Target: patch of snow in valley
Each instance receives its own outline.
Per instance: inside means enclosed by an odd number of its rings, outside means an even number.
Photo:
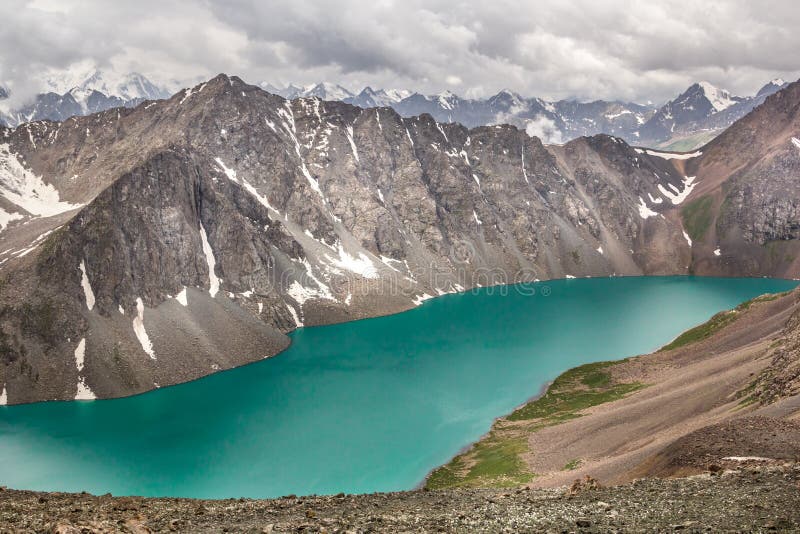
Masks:
[[[598,253],[603,254],[604,254],[603,248],[604,247],[600,246],[596,249]]]
[[[290,305],[286,304],[287,308],[292,316],[294,321],[297,328],[303,327],[303,323],[300,319],[296,310]]]
[[[76,367],[79,373],[83,371],[84,367],[85,359],[85,338],[82,338],[79,343],[75,350],[74,354],[76,363]]]
[[[95,297],[88,278],[85,266],[85,261],[82,260],[79,267],[82,274],[81,283],[83,290],[87,307],[91,311],[95,303]]]
[[[665,152],[657,151],[652,149],[636,148],[635,150],[636,152],[669,160],[670,159],[685,160],[694,158],[702,155],[702,151],[698,151],[691,153],[679,153]]]
[[[604,115],[606,119],[611,120],[615,119],[621,116],[628,114],[632,114],[632,111],[625,109],[623,109],[623,110],[617,113],[609,113],[605,115]]]
[[[664,200],[660,197],[653,197],[653,195],[649,193],[648,194],[649,199],[652,203],[657,204],[661,204],[663,201]]]
[[[0,144],[0,195],[12,203],[34,216],[49,217],[78,208],[82,205],[61,201],[57,190],[54,186],[45,183],[41,178],[25,168],[11,151],[8,144]]]
[[[406,130],[407,137],[413,149],[414,146],[414,143],[412,138],[408,129],[406,128],[405,132]]]
[[[335,300],[331,292],[329,287],[313,274],[313,270],[308,260],[303,260],[303,265],[306,271],[306,274],[317,287],[309,287],[302,284],[296,280],[289,286],[287,293],[290,297],[302,306],[307,300],[315,298],[318,299]]]
[[[202,247],[206,260],[209,272],[209,293],[213,299],[219,290],[219,280],[215,272],[215,267],[216,261],[211,247],[208,241],[206,232],[201,221],[200,226],[200,232]]]
[[[4,384],[1,392],[0,393],[0,405],[7,405],[8,403],[8,399],[7,390],[5,384]]]
[[[686,177],[683,182],[684,190],[679,192],[672,184],[668,184],[675,193],[668,190],[660,184],[657,185],[660,191],[665,197],[669,198],[673,205],[679,205],[688,197],[696,185],[694,182],[695,177]]]
[[[424,294],[417,296],[413,299],[413,303],[417,306],[421,305],[424,301],[431,299],[433,296],[426,293],[422,293]]]
[[[360,275],[370,279],[378,278],[378,272],[376,266],[368,256],[361,252],[359,252],[357,257],[350,254],[344,249],[340,242],[338,248],[338,259],[325,254],[325,258],[338,267]]]
[[[793,137],[792,136],[791,141],[798,149],[800,149],[800,139]]]
[[[692,241],[686,231],[683,231],[683,236],[690,247],[692,247]]]
[[[640,196],[639,199],[640,203],[638,207],[640,217],[645,220],[651,217],[659,215],[649,208],[643,199]]]
[[[721,250],[718,246],[713,252],[715,256],[721,256]]]
[[[352,152],[354,157],[357,162],[360,161],[358,152],[353,136],[353,126],[351,125],[346,127],[346,133],[347,139],[351,147]]]
[[[139,297],[136,301],[137,316],[132,321],[134,332],[143,349],[151,359],[155,360],[156,358],[152,344],[147,333],[146,332],[143,321],[144,310],[144,306],[141,298]]]
[[[179,303],[185,307],[188,306],[187,294],[187,290],[185,286],[184,286],[182,290],[177,294],[175,298]]]
[[[524,143],[521,148],[521,159],[522,171],[523,177],[526,183],[529,183],[529,179],[526,171],[525,162],[524,147]]]
[[[96,396],[90,388],[86,383],[84,377],[79,377],[77,385],[77,389],[75,397],[75,400],[95,400]]]
[[[124,308],[120,305],[118,305],[118,311],[119,311],[121,315],[125,315],[125,313]]]
[[[0,208],[0,231],[4,230],[8,225],[11,221],[21,219],[24,217],[20,214],[15,212],[10,213]]]
[[[84,369],[85,353],[85,347],[86,345],[85,338],[82,338],[75,350],[74,354],[76,363],[76,367],[79,373],[75,398],[75,400],[93,400],[97,397],[86,383],[85,377],[80,375]]]
[[[482,221],[479,219],[475,210],[473,210],[473,217],[475,221],[478,225],[482,225]]]
[[[565,278],[568,279],[575,279],[576,277],[572,275],[567,274],[566,276],[565,274]]]

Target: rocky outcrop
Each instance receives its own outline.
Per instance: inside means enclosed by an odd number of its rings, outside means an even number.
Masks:
[[[702,156],[686,162],[686,173],[697,177],[698,185],[681,214],[685,225],[698,243],[695,248],[715,253],[695,260],[697,274],[739,274],[795,277],[798,269],[798,229],[800,225],[800,190],[797,186],[797,177],[800,170],[800,83],[793,83],[783,90],[766,98],[765,102],[702,149]]]
[[[686,171],[696,160],[632,147],[617,137],[581,138],[562,146],[547,146],[513,126],[476,127],[437,123],[429,114],[405,119],[389,108],[361,109],[347,104],[310,98],[289,101],[229,76],[222,75],[163,101],[146,102],[133,109],[120,108],[59,123],[39,122],[0,131],[0,277],[0,327],[5,365],[0,365],[0,381],[6,402],[125,395],[190,379],[277,353],[289,342],[284,334],[300,325],[323,324],[402,311],[436,295],[486,285],[561,277],[689,273],[714,255],[702,239],[691,245],[678,210],[694,198],[698,184]],[[785,274],[795,268],[784,263],[756,264],[758,274]]]

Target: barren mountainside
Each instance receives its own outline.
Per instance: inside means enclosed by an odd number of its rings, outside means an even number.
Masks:
[[[53,123],[43,120],[0,132],[0,403],[128,395],[191,379],[276,354],[289,343],[286,333],[299,326],[329,323],[402,311],[436,295],[477,286],[562,277],[689,273],[796,277],[799,269],[795,259],[800,147],[797,111],[800,89],[798,83],[775,95],[707,147],[689,156],[646,150],[605,135],[577,139],[562,146],[547,146],[513,126],[467,127],[436,122],[429,114],[404,119],[390,108],[363,109],[344,103],[305,98],[290,101],[222,74],[170,98]]]

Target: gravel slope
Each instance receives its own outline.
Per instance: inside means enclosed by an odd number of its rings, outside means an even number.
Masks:
[[[569,489],[496,491],[492,490],[423,491],[355,496],[297,497],[261,501],[249,500],[203,501],[199,500],[98,497],[82,494],[51,494],[5,490],[0,493],[0,532],[58,532],[68,534],[83,532],[415,532],[582,532],[601,531],[644,532],[675,530],[695,531],[787,531],[800,529],[800,466],[785,464],[780,466],[748,468],[715,475],[706,474],[682,479],[648,479],[621,486],[605,488],[582,485]]]

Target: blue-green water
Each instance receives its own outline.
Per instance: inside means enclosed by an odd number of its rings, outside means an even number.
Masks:
[[[784,280],[654,277],[565,280],[534,284],[535,296],[494,288],[435,299],[414,310],[393,316],[296,331],[291,348],[277,357],[190,383],[124,399],[88,402],[62,402],[0,408],[0,485],[23,489],[81,491],[101,493],[218,498],[399,490],[415,487],[432,468],[444,462],[488,430],[494,418],[510,412],[564,370],[586,362],[619,358],[655,350],[695,323],[759,294],[790,289],[798,283]]]

